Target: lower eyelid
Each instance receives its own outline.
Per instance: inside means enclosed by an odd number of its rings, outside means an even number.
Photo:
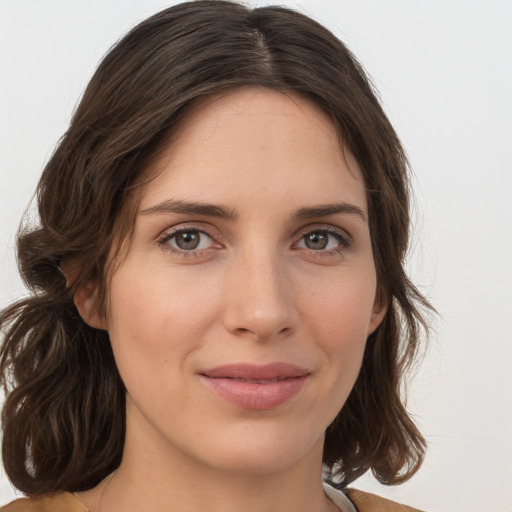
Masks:
[[[222,244],[216,241],[213,235],[203,228],[191,227],[184,226],[164,233],[157,239],[156,243],[169,251],[185,256],[198,256],[214,249],[223,248]],[[300,242],[308,235],[316,233],[325,233],[336,239],[338,243],[337,247],[329,249],[311,249],[307,247],[300,247],[300,249],[304,249],[309,251],[319,257],[341,252],[349,250],[352,244],[351,236],[332,229],[321,228],[319,229],[313,229],[304,233],[300,236],[299,241],[294,244],[295,246]],[[182,249],[170,245],[169,241],[181,233],[187,232],[195,232],[207,237],[210,241],[207,247],[200,249],[189,249],[191,250]]]
[[[343,234],[337,231],[326,229],[318,229],[316,230],[312,230],[302,234],[299,240],[302,241],[307,236],[316,233],[325,233],[336,239],[342,247],[348,248],[351,244],[351,237],[347,234]],[[328,250],[323,252],[328,252]],[[320,250],[316,252],[321,252]]]
[[[212,235],[203,229],[193,228],[182,228],[176,229],[170,232],[165,233],[160,237],[157,240],[158,245],[163,246],[167,246],[168,250],[169,250],[181,253],[199,253],[207,250],[211,247],[200,249],[193,249],[188,251],[180,248],[171,246],[168,242],[177,236],[182,233],[193,232],[197,233],[210,239],[210,246],[215,244],[215,241]]]

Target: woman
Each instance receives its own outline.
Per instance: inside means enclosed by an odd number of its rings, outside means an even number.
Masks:
[[[0,363],[7,392],[3,415],[3,463],[12,483],[31,498],[16,501],[3,509],[94,512],[184,510],[366,511],[411,509],[347,488],[349,483],[370,469],[383,484],[398,484],[410,478],[421,464],[426,444],[399,399],[403,373],[414,357],[423,320],[418,307],[429,305],[406,278],[403,265],[409,225],[407,168],[404,153],[359,64],[330,32],[302,14],[274,6],[252,10],[232,2],[210,0],[179,4],[140,23],[109,52],[92,79],[66,133],[44,171],[38,190],[40,226],[20,231],[18,246],[21,273],[34,294],[4,310],[0,319],[4,335]],[[329,478],[339,489],[322,485],[322,465]]]

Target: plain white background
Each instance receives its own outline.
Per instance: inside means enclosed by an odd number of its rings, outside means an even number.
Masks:
[[[387,111],[407,149],[415,174],[416,208],[409,268],[413,279],[441,313],[423,361],[410,387],[410,406],[430,445],[424,466],[411,481],[397,488],[384,488],[365,476],[356,485],[423,509],[441,512],[512,511],[512,277],[512,1],[508,0],[308,0],[296,1],[278,2],[311,15],[330,28],[353,50],[373,79]],[[43,166],[66,127],[74,107],[102,55],[130,26],[172,3],[155,0],[123,0],[72,2],[65,0],[0,0],[0,307],[24,293],[14,262],[13,243],[18,222],[30,199]],[[0,504],[9,500],[15,494],[3,476],[0,482]]]

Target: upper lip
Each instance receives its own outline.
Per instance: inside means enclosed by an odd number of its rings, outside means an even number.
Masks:
[[[296,378],[305,376],[311,373],[306,369],[296,365],[284,362],[275,362],[261,365],[249,363],[226,364],[198,372],[206,377],[215,378],[239,379],[248,380],[281,380],[289,378]]]

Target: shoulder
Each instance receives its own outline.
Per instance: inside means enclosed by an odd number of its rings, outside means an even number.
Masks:
[[[417,509],[406,506],[375,495],[354,489],[348,488],[343,491],[354,504],[357,508],[358,512],[422,512]]]
[[[61,493],[47,496],[19,499],[1,508],[0,512],[89,512],[86,508],[79,500],[69,493]],[[418,510],[383,498],[378,496],[354,489],[344,489],[344,494],[352,501],[357,508],[358,512],[422,512]]]
[[[36,497],[18,499],[0,508],[0,512],[88,512],[87,508],[71,493],[64,492],[55,494]]]

